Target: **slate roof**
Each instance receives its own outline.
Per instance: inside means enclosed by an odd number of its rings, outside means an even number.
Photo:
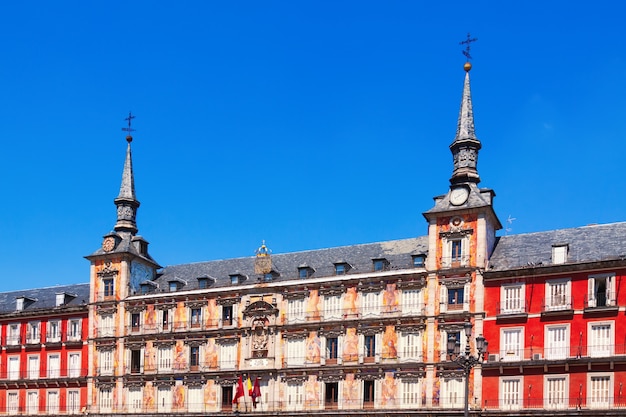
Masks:
[[[58,308],[86,305],[89,301],[89,283],[83,284],[64,285],[51,287],[22,290],[0,293],[0,314],[11,313],[16,312],[16,299],[20,297],[25,297],[34,301],[30,303],[26,302],[24,306],[24,312],[39,310],[50,309],[56,307],[56,294],[61,293],[66,293],[76,297],[67,300],[69,301],[63,306]]]
[[[547,266],[552,264],[552,245],[569,244],[568,262],[588,262],[615,259],[622,259],[626,257],[626,222],[608,224],[596,225],[525,234],[504,236],[497,238],[496,245],[489,262],[489,271],[501,271],[532,266]]]
[[[273,282],[297,279],[299,272],[298,267],[307,266],[314,269],[311,279],[335,275],[335,263],[346,263],[350,265],[349,274],[370,272],[373,268],[373,260],[384,258],[389,262],[389,270],[411,268],[413,261],[412,255],[426,254],[428,242],[428,236],[383,242],[339,247],[282,254],[271,255],[273,271],[277,273],[272,280]],[[255,256],[250,257],[168,266],[163,269],[161,274],[155,280],[161,289],[167,289],[170,281],[181,280],[187,283],[181,290],[192,290],[198,288],[198,278],[206,277],[216,279],[209,288],[232,286],[230,275],[235,274],[240,274],[248,278],[244,281],[239,281],[241,285],[258,283],[258,276],[254,271]]]

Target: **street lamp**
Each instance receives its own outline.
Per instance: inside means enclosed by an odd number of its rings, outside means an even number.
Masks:
[[[469,417],[469,376],[471,369],[482,361],[486,352],[487,352],[488,343],[482,335],[475,337],[476,343],[477,355],[475,356],[471,355],[470,346],[470,339],[473,325],[469,322],[465,322],[464,327],[466,338],[466,345],[463,353],[460,352],[460,340],[457,341],[454,335],[449,335],[447,342],[447,351],[452,361],[458,364],[463,370],[465,381],[464,412],[465,417]]]

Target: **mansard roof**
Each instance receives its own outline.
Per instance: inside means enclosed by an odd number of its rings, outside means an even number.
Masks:
[[[13,313],[23,313],[41,311],[49,309],[85,306],[89,303],[89,283],[83,284],[63,285],[51,287],[12,291],[0,293],[0,314]],[[56,307],[56,295],[61,293],[67,294],[66,301],[64,305]],[[16,299],[23,297],[30,301],[24,303],[24,307],[22,311],[16,311]]]
[[[547,267],[556,265],[552,262],[552,246],[567,245],[568,249],[567,260],[563,265],[567,265],[615,260],[626,260],[626,222],[610,223],[612,224],[590,225],[581,227],[555,230],[551,231],[504,236],[497,238],[494,250],[490,258],[488,272],[504,271],[525,268]]]
[[[305,265],[314,271],[307,279],[313,280],[320,277],[335,276],[335,263],[348,263],[351,267],[347,275],[353,275],[372,272],[374,259],[385,259],[389,262],[388,271],[411,268],[413,264],[412,256],[426,253],[428,244],[427,236],[414,238],[306,251],[271,255],[272,269],[272,282],[299,279],[299,269]],[[235,275],[243,276],[243,280],[239,280],[240,285],[262,283],[261,277],[255,273],[255,256],[248,257],[177,265],[165,267],[156,279],[161,289],[168,288],[167,282],[177,279],[185,280],[188,284],[182,290],[192,290],[198,288],[198,278],[209,276],[217,280],[210,288],[232,286],[230,276]]]

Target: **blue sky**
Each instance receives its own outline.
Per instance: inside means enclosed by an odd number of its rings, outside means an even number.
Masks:
[[[174,264],[252,255],[263,239],[275,253],[279,253],[426,235],[426,223],[421,213],[432,207],[432,197],[446,192],[453,165],[448,147],[454,137],[464,73],[460,43],[470,31],[479,41],[473,44],[472,90],[477,134],[483,145],[478,164],[483,186],[496,190],[495,209],[503,223],[510,216],[516,219],[507,233],[522,233],[625,220],[626,192],[623,182],[626,100],[626,6],[620,2],[359,1],[115,2],[7,2],[0,5],[0,117],[2,197],[0,260],[3,276],[1,291],[88,281],[89,263],[83,257],[98,249],[103,235],[112,230],[126,144],[122,130],[129,110],[135,114],[133,151],[140,234],[149,241],[151,254],[163,266]]]

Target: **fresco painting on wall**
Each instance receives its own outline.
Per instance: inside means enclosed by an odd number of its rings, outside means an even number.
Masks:
[[[342,358],[345,361],[358,361],[358,344],[359,340],[356,332],[356,328],[346,328],[346,334],[344,338],[344,346]]]

